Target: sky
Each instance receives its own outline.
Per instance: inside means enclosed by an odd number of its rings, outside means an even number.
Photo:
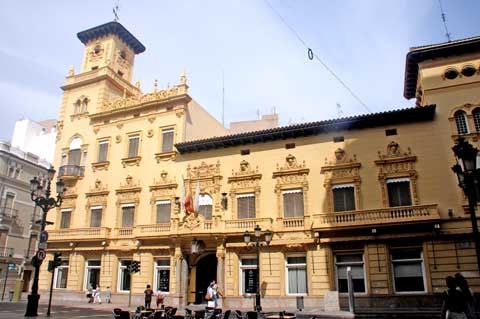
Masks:
[[[159,89],[178,83],[181,73],[186,69],[190,95],[217,119],[222,122],[222,86],[224,87],[225,127],[232,121],[250,120],[275,111],[279,114],[281,125],[301,122],[322,120],[414,106],[415,101],[403,98],[405,56],[411,47],[447,41],[438,0],[202,0],[120,0],[119,21],[146,46],[146,52],[136,56],[133,81],[141,80],[143,93],[153,91],[154,80],[158,80]],[[79,32],[113,20],[112,8],[118,0],[46,1],[0,1],[0,140],[10,140],[16,120],[27,118],[39,121],[58,117],[62,94],[61,87],[71,65],[80,70],[84,47],[75,34]],[[480,35],[480,0],[442,0],[448,27],[453,40]],[[367,109],[359,102],[316,60],[309,60],[304,42],[366,104]],[[288,26],[274,12],[280,14]]]

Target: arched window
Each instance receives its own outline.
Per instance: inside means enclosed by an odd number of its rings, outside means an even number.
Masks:
[[[475,127],[475,130],[478,132],[480,132],[480,108],[475,108],[472,113],[473,115]]]
[[[74,114],[78,114],[87,112],[87,109],[89,101],[88,97],[84,96],[81,96],[74,104]]]
[[[203,215],[207,220],[211,220],[212,218],[212,213],[213,201],[211,196],[207,194],[201,194],[199,198],[199,213]]]
[[[454,116],[458,134],[461,135],[468,134],[468,129],[466,112],[460,110],[456,112]]]
[[[73,165],[80,166],[81,158],[81,149],[82,141],[81,139],[77,137],[72,140],[69,147],[68,161],[68,165]]]

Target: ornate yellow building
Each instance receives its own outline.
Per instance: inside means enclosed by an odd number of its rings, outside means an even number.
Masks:
[[[460,134],[477,145],[480,134],[480,37],[411,49],[406,58],[405,98],[417,98],[417,107],[333,120],[305,123],[232,135],[189,96],[186,74],[181,75],[178,85],[144,94],[139,83],[131,85],[134,56],[146,48],[118,22],[111,22],[79,33],[78,37],[86,46],[81,72],[76,75],[72,68],[66,80],[59,119],[55,166],[68,188],[62,207],[48,215],[55,224],[49,228],[49,252],[61,251],[65,262],[55,273],[56,298],[84,299],[84,292],[89,285],[111,286],[115,301],[125,300],[130,287],[138,302],[147,284],[166,293],[167,304],[183,305],[201,301],[209,281],[216,279],[225,296],[224,307],[253,306],[257,268],[254,249],[247,247],[242,236],[247,229],[251,234],[256,225],[273,233],[272,241],[260,249],[260,283],[263,303],[270,306],[295,306],[295,297],[304,296],[305,306],[321,307],[327,291],[339,291],[341,296],[347,291],[346,267],[352,267],[354,287],[359,305],[432,300],[431,296],[444,290],[444,277],[461,271],[476,291],[480,284],[466,201],[450,168],[455,163],[451,147]],[[194,213],[188,213],[179,205],[183,187],[191,195],[200,190],[199,206]],[[129,276],[125,269],[133,259],[141,262],[141,272]],[[48,289],[50,278],[45,261],[42,266],[41,289]]]

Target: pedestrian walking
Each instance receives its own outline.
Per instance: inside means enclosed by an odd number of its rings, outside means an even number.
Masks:
[[[468,319],[466,315],[466,307],[465,296],[463,292],[457,288],[456,281],[452,276],[448,276],[446,279],[447,290],[443,294],[443,302],[441,316],[442,319]]]
[[[213,280],[208,287],[207,290],[206,298],[205,298],[207,301],[207,307],[215,308],[218,307],[217,300],[217,293],[215,289],[216,283],[216,282],[217,281]]]
[[[93,303],[97,303],[99,304],[103,303],[101,301],[101,292],[100,287],[98,284],[94,292],[94,299]]]
[[[91,285],[89,283],[87,290],[86,297],[88,301],[88,303],[92,303],[93,301],[93,289]]]
[[[111,303],[111,290],[109,286],[107,286],[105,294],[106,303]]]
[[[152,290],[150,285],[147,285],[146,288],[145,292],[144,290],[145,298],[145,308],[147,309],[151,309],[151,303],[153,294],[154,296],[154,291]]]
[[[465,312],[468,319],[475,319],[476,317],[475,302],[474,295],[472,290],[469,286],[467,281],[463,275],[459,273],[455,273],[455,279],[457,287],[464,295],[465,297],[466,306],[466,310]]]

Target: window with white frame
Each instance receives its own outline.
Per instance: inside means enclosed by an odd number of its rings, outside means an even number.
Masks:
[[[210,220],[212,219],[212,215],[213,201],[211,196],[207,194],[201,194],[199,198],[199,214],[204,215],[205,219]]]
[[[170,223],[171,213],[171,201],[169,200],[159,200],[161,201],[156,201],[156,222],[157,224],[166,223]]]
[[[154,290],[156,291],[160,291],[168,293],[170,289],[169,290],[170,284],[170,259],[168,258],[163,258],[155,260],[154,265],[155,269],[154,276]]]
[[[101,261],[99,260],[87,260],[85,266],[84,287],[86,291],[89,288],[95,289],[99,285],[100,281],[101,265]]]
[[[120,260],[119,264],[119,268],[118,277],[119,275],[118,282],[118,291],[123,292],[127,292],[130,290],[131,280],[131,275],[126,268],[132,264],[132,260]]]
[[[71,216],[71,209],[63,209],[65,210],[61,210],[61,214],[60,227],[62,229],[70,228]]]
[[[387,179],[386,181],[388,193],[389,202],[389,206],[391,207],[404,206],[408,206],[412,205],[412,201],[410,189],[410,180],[407,176],[407,178],[399,178]]]
[[[121,206],[122,213],[121,220],[121,227],[132,227],[135,225],[134,224],[135,204],[125,204]]]
[[[256,217],[255,198],[255,194],[253,193],[247,193],[245,194],[240,194],[236,196],[237,202],[237,207],[238,219],[254,218]]]
[[[139,146],[140,136],[138,135],[132,135],[128,137],[129,144],[128,145],[128,157],[134,157],[138,156]]]
[[[460,135],[464,135],[469,133],[467,121],[467,116],[465,112],[461,110],[460,110],[456,112],[455,112],[454,116],[458,134]]]
[[[242,257],[240,260],[240,269],[241,281],[240,290],[241,288],[240,294],[256,294],[256,285],[259,279],[258,276],[258,272],[257,261],[255,257]]]
[[[163,129],[162,132],[162,152],[169,152],[173,151],[174,134],[174,130],[172,129]]]
[[[363,254],[360,252],[356,253],[339,253],[335,254],[335,264],[337,284],[337,290],[341,293],[348,293],[347,267],[351,267],[352,279],[353,285],[353,289],[355,293],[365,293],[366,291],[364,264]]]
[[[108,150],[109,146],[109,141],[100,141],[98,145],[98,153],[97,162],[103,162],[107,161]]]
[[[304,208],[303,189],[292,189],[290,190],[286,190],[282,191],[283,199],[284,217],[300,217],[304,216]]]
[[[355,189],[354,184],[341,184],[332,186],[333,200],[333,211],[335,212],[350,211],[355,210]]]
[[[69,267],[69,261],[64,259],[62,259],[61,265],[56,268],[55,267],[54,280],[54,288],[59,289],[67,288],[68,271]]]
[[[391,259],[393,271],[394,286],[395,292],[425,292],[424,268],[423,265],[423,255],[421,249],[391,249]]]
[[[302,294],[307,294],[307,273],[306,256],[287,256],[286,261],[287,285],[287,294],[294,295]]]
[[[103,206],[95,206],[90,208],[90,214],[91,212],[90,219],[90,227],[101,227],[102,219]]]

